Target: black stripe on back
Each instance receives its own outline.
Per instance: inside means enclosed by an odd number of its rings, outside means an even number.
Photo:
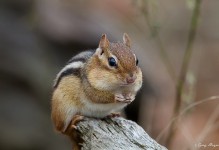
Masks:
[[[79,77],[80,75],[80,68],[70,68],[68,69],[61,73],[61,74],[57,80],[54,86],[54,89],[55,87],[56,89],[59,84],[62,78],[66,77],[67,76],[73,75]]]

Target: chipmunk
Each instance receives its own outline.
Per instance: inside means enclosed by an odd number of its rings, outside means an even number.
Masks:
[[[131,42],[129,36],[124,32],[123,38],[123,42],[110,43],[105,34],[100,38],[99,47],[95,50],[90,50],[82,52],[70,59],[66,66],[59,72],[55,80],[52,98],[52,119],[57,130],[65,134],[66,134],[69,128],[74,128],[77,122],[83,119],[83,116],[99,118],[103,118],[116,111],[120,110],[133,101],[142,84],[142,72],[138,65],[138,60],[131,49]]]

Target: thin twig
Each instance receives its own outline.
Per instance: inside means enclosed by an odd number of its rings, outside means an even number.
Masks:
[[[142,8],[141,9],[144,16],[147,24],[151,33],[151,34],[155,34],[155,40],[157,47],[158,45],[158,51],[159,49],[160,56],[170,76],[175,83],[176,80],[176,76],[175,72],[168,55],[163,45],[162,41],[160,37],[160,35],[157,29],[152,23],[149,15],[150,15],[149,11],[147,10],[150,10],[146,7],[148,6],[147,0],[142,0],[143,4]]]
[[[217,100],[219,99],[219,96],[211,96],[211,97],[201,100],[198,101],[191,104],[182,110],[179,115],[173,118],[172,119],[168,124],[160,133],[155,140],[157,141],[161,141],[160,140],[164,135],[173,123],[175,121],[181,117],[185,114],[190,110],[195,107],[201,104],[212,101]]]
[[[174,108],[173,117],[174,118],[179,115],[182,101],[182,96],[185,83],[186,76],[188,69],[189,64],[191,59],[192,51],[193,46],[196,34],[198,23],[200,12],[201,0],[196,0],[195,2],[195,6],[193,12],[192,18],[191,19],[191,23],[189,31],[188,40],[185,53],[184,56],[182,65],[179,78],[177,85],[176,94],[176,100]],[[171,144],[174,136],[176,132],[177,122],[177,120],[176,120],[171,124],[170,129],[170,130],[167,137],[166,144],[167,147],[170,147]]]
[[[202,131],[197,138],[195,143],[199,143],[203,141],[210,132],[211,131],[213,126],[214,126],[215,121],[218,119],[219,113],[219,105],[218,105],[211,115],[210,116],[210,117],[206,123],[203,129],[202,130]],[[193,150],[198,149],[198,147],[194,148],[196,149],[193,148],[195,147],[189,147],[189,149],[193,149],[195,149]]]

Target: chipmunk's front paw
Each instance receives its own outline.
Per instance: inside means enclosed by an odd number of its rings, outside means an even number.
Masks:
[[[126,94],[115,94],[115,101],[118,102],[126,103],[130,103],[135,99],[135,95],[134,95],[130,93]]]
[[[134,95],[130,93],[125,96],[126,101],[124,102],[131,103],[133,100],[134,102],[135,96],[136,95]]]
[[[123,94],[115,94],[115,101],[118,102],[125,102],[126,100],[126,99]]]

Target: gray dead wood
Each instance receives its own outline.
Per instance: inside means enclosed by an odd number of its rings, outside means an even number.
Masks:
[[[166,148],[160,145],[147,134],[140,126],[133,122],[129,120],[127,120],[121,117],[117,117],[115,118],[108,118],[103,120],[90,118],[87,118],[77,124],[78,134],[83,141],[80,145],[82,150],[167,150]]]

